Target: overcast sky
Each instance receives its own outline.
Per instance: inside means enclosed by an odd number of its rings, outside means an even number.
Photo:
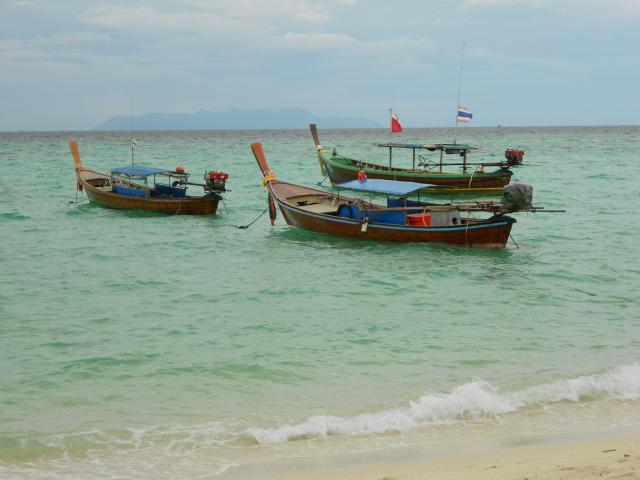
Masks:
[[[132,97],[135,115],[151,112],[193,113],[200,109],[211,110],[304,107],[319,115],[360,117],[387,124],[389,106],[394,108],[405,127],[453,125],[463,41],[466,41],[461,101],[474,113],[474,126],[640,124],[640,0],[156,0],[0,0],[0,130],[90,130],[113,114],[128,115]]]

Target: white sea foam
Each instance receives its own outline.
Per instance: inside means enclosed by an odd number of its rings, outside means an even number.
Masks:
[[[221,448],[239,436],[241,432],[229,433],[229,423],[209,422],[201,424],[186,426],[178,425],[153,426],[148,428],[128,428],[116,431],[91,430],[47,435],[35,435],[20,441],[22,449],[21,458],[30,453],[29,462],[12,461],[10,457],[0,458],[0,478],[40,478],[65,480],[81,478],[90,479],[113,478],[138,480],[164,478],[213,479],[239,464],[224,457]]]
[[[633,400],[640,399],[640,363],[636,363],[617,367],[605,373],[597,375],[577,377],[572,379],[560,380],[549,384],[533,387],[511,394],[511,400],[518,408],[527,405],[546,403],[552,403],[564,401],[576,401],[588,397],[603,397],[620,400]]]
[[[512,392],[500,393],[496,387],[483,380],[476,380],[456,387],[449,393],[429,393],[411,402],[407,408],[385,410],[348,417],[325,415],[313,416],[298,424],[269,428],[248,428],[246,432],[260,443],[281,443],[289,440],[337,435],[359,435],[390,432],[403,432],[419,427],[452,423],[465,418],[476,419],[488,416],[493,417],[514,412],[525,407],[563,402],[575,402],[590,398],[604,398],[620,400],[640,400],[640,363],[617,367],[602,374],[565,379]]]

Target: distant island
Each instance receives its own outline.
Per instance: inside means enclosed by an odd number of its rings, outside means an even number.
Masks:
[[[326,117],[318,116],[303,108],[293,108],[274,111],[266,109],[252,110],[246,110],[235,108],[225,112],[216,112],[201,110],[193,114],[165,113],[149,113],[133,117],[133,125],[135,130],[240,130],[263,129],[306,129],[309,123],[317,123],[323,128],[383,128],[380,124],[364,119],[359,118],[330,116]],[[128,116],[112,116],[103,123],[97,126],[94,130],[109,131],[130,130],[132,117]]]

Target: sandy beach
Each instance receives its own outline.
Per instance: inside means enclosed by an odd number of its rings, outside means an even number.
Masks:
[[[284,480],[421,480],[487,479],[496,480],[568,480],[603,479],[640,479],[640,433],[568,442],[511,447],[488,452],[450,456],[436,459],[377,463],[374,459],[371,463],[322,469],[309,469],[269,474],[261,478]]]

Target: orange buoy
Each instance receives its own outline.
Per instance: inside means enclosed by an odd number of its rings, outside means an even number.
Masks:
[[[185,171],[185,170],[184,166],[180,166],[182,165],[178,166],[177,166],[175,170],[178,173],[184,173]]]

